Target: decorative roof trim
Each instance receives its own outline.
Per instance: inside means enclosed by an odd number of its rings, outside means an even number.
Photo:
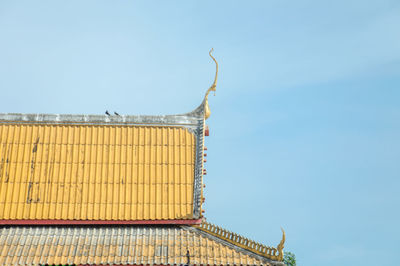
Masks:
[[[202,103],[194,110],[190,112],[183,115],[192,116],[196,116],[196,117],[200,116],[204,117],[204,120],[208,119],[211,113],[208,102],[208,97],[210,92],[214,90],[214,94],[215,94],[218,76],[218,63],[214,57],[212,55],[213,49],[211,49],[209,53],[210,57],[212,58],[216,65],[216,72],[215,77],[213,83],[210,87],[206,92],[205,96]]]
[[[213,48],[212,48],[209,53],[210,57],[212,58],[216,65],[216,72],[213,84],[211,86],[207,91],[204,99],[205,105],[205,119],[208,119],[211,114],[211,112],[208,103],[208,96],[211,91],[214,91],[214,96],[215,94],[216,88],[218,76],[218,63],[214,57],[213,57],[211,53],[213,52]]]
[[[281,228],[283,234],[282,239],[276,248],[267,246],[251,240],[242,236],[224,229],[215,225],[205,222],[204,222],[199,225],[193,225],[193,227],[226,241],[234,245],[242,248],[269,259],[277,261],[283,261],[283,251],[285,240],[285,231]]]
[[[204,168],[203,164],[204,154],[203,156],[204,150],[204,120],[200,120],[198,125],[197,132],[195,132],[196,138],[196,149],[194,181],[194,189],[193,210],[193,214],[194,218],[200,218],[202,217],[201,213],[202,197],[203,174],[203,168]]]

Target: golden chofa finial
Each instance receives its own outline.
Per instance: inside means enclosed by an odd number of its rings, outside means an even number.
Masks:
[[[282,239],[280,242],[277,247],[278,253],[278,259],[279,261],[283,261],[284,256],[283,247],[284,249],[285,237],[285,232],[283,228],[281,226],[282,234],[283,232]]]
[[[208,119],[211,113],[208,103],[208,96],[211,91],[214,91],[214,96],[215,94],[216,89],[218,74],[218,64],[216,60],[212,55],[211,53],[213,52],[213,47],[209,52],[210,57],[212,58],[216,65],[216,72],[213,84],[211,86],[207,91],[205,97],[204,101],[205,103],[205,110],[204,115],[205,113],[205,119]]]

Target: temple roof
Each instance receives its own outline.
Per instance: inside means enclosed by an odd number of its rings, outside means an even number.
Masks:
[[[208,103],[208,94],[216,89],[218,65],[210,50],[210,56],[216,64],[216,72],[213,84],[207,91],[203,102],[193,112],[177,115],[151,116],[114,115],[71,115],[49,114],[0,114],[0,224],[38,224],[40,220],[44,224],[51,223],[89,223],[95,221],[101,222],[132,223],[143,221],[157,221],[161,224],[173,220],[186,221],[185,223],[201,223],[202,188],[205,124],[205,120],[211,115]]]
[[[0,114],[0,223],[5,223],[9,220],[117,221],[176,220],[192,220],[201,218],[201,194],[203,159],[204,116],[202,105],[193,112],[181,115],[159,116],[121,116],[87,115],[15,114]]]
[[[210,55],[216,64],[216,74],[212,86],[208,89],[201,105],[191,113],[163,116],[23,114],[0,114],[0,265],[68,264],[73,265],[245,265],[282,265],[285,234],[276,248],[268,247],[206,222],[202,221],[204,143],[205,121],[211,114],[208,104],[208,94],[216,89],[218,65],[210,50]]]
[[[34,265],[43,264],[84,265],[207,265],[276,265],[283,266],[283,263],[255,253],[248,248],[244,248],[227,241],[222,237],[199,229],[193,226],[178,225],[160,226],[113,226],[109,227],[103,226],[94,227],[80,226],[69,227],[61,226],[38,226],[6,227],[0,228],[0,265]]]

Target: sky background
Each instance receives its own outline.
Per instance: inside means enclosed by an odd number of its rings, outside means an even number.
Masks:
[[[400,245],[400,19],[400,2],[385,0],[290,1],[284,0],[244,1],[0,1],[0,113],[37,113],[104,114],[105,109],[123,114],[173,114],[190,112],[200,104],[214,77],[215,66],[207,53],[212,46],[220,67],[216,96],[210,95],[211,116],[207,121],[210,127],[210,137],[206,138],[208,155],[205,197],[205,215],[208,221],[270,246],[276,246],[281,238],[281,225],[287,232],[285,251],[295,252],[299,266],[342,265],[398,265]]]

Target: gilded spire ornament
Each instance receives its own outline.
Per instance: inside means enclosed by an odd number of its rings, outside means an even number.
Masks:
[[[285,232],[283,228],[281,226],[282,234],[283,232],[282,239],[280,242],[277,247],[278,253],[278,259],[279,261],[283,261],[284,256],[283,247],[284,249],[285,237]]]
[[[209,51],[209,54],[211,58],[212,58],[216,65],[216,72],[213,84],[210,87],[207,91],[204,100],[204,109],[205,119],[208,119],[211,113],[208,102],[208,96],[211,91],[214,91],[214,97],[215,95],[216,87],[217,83],[218,73],[218,63],[214,57],[212,56],[213,48]]]

